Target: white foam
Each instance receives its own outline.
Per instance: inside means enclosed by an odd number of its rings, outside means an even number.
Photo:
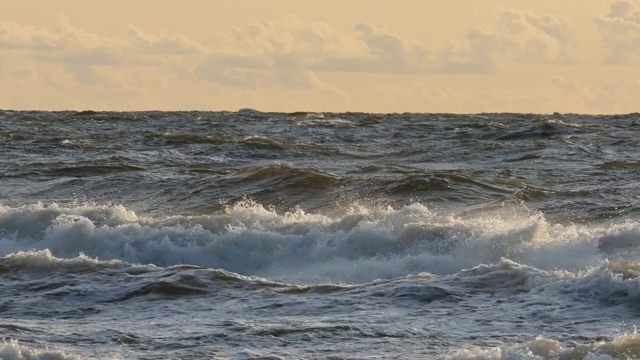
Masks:
[[[77,356],[68,354],[66,352],[59,350],[53,350],[47,349],[41,350],[32,348],[19,344],[17,340],[12,340],[6,341],[0,342],[0,359],[5,360],[80,360],[81,358]]]
[[[608,262],[600,266],[593,268],[575,275],[575,280],[558,286],[564,287],[564,291],[578,295],[585,299],[604,302],[610,304],[620,304],[625,303],[637,306],[640,295],[640,279],[638,269],[638,265],[611,263]]]
[[[600,238],[640,229],[640,225],[632,221],[621,224],[585,226],[549,224],[542,214],[517,208],[462,215],[433,211],[418,202],[400,208],[353,206],[336,210],[332,213],[314,214],[300,210],[282,214],[256,203],[246,202],[234,205],[221,214],[196,216],[143,217],[120,205],[82,205],[41,204],[19,207],[0,206],[0,255],[32,250],[41,251],[48,250],[50,255],[65,259],[75,259],[81,254],[101,260],[120,260],[135,264],[153,264],[160,266],[187,264],[223,269],[244,275],[283,279],[289,281],[322,282],[332,281],[365,282],[380,278],[389,278],[424,272],[443,275],[484,264],[498,264],[503,257],[542,270],[564,270],[579,272],[601,265],[608,255],[598,248]]]
[[[454,360],[489,360],[493,359],[526,360],[560,359],[591,360],[632,359],[640,358],[640,335],[635,333],[619,336],[610,341],[601,341],[590,344],[582,345],[577,344],[571,347],[563,346],[559,341],[540,337],[527,343],[519,345],[508,345],[485,348],[478,347],[454,352],[448,358]]]
[[[82,253],[76,257],[67,259],[63,259],[53,256],[49,249],[41,250],[21,251],[7,255],[1,259],[1,265],[7,268],[11,268],[15,270],[25,270],[48,271],[59,269],[77,269],[116,268],[128,265],[120,260],[109,260],[101,261],[97,259],[88,257]]]

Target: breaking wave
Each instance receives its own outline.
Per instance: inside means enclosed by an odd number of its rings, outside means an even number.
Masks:
[[[0,358],[4,360],[38,360],[42,359],[69,360],[80,360],[81,358],[77,356],[68,354],[63,351],[46,349],[37,349],[20,344],[17,340],[5,340],[0,343]]]
[[[388,279],[422,273],[441,275],[453,274],[465,269],[480,271],[482,266],[498,266],[503,258],[544,271],[562,270],[576,272],[597,268],[610,258],[614,260],[638,250],[636,238],[640,232],[640,224],[633,222],[599,226],[550,224],[540,213],[519,209],[504,208],[475,214],[458,214],[433,211],[419,202],[398,208],[368,207],[355,205],[325,214],[304,212],[300,209],[282,214],[256,203],[245,201],[228,207],[219,214],[191,216],[144,217],[120,205],[83,205],[37,204],[19,207],[0,207],[0,255],[4,255],[3,263],[35,268],[51,262],[53,257],[67,259],[67,266],[87,266],[97,260],[101,266],[120,266],[120,262],[135,264],[151,264],[162,267],[184,264],[227,270],[241,275],[265,277],[297,282],[346,282],[363,283],[378,279]],[[247,176],[257,176],[269,168],[251,170]],[[611,261],[601,271],[612,271]],[[623,242],[622,251],[616,245]],[[321,178],[332,178],[318,173]]]
[[[499,346],[488,348],[479,348],[457,351],[447,358],[454,360],[481,360],[502,359],[525,360],[561,359],[592,360],[635,359],[640,358],[640,335],[633,333],[619,336],[612,339],[596,339],[592,344],[567,346],[556,340],[541,337],[521,345]]]

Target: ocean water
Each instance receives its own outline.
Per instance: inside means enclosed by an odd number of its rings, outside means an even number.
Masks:
[[[601,116],[569,114],[473,114],[264,113],[247,109],[236,112],[64,112],[0,111],[0,359],[640,359],[640,253],[640,114]]]

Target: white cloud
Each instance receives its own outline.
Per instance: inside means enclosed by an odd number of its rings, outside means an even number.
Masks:
[[[232,86],[255,88],[261,83],[274,85],[302,87],[309,86],[322,86],[313,73],[364,73],[428,75],[433,74],[485,74],[493,72],[506,62],[532,63],[569,63],[574,61],[572,50],[574,44],[570,21],[562,16],[538,15],[528,11],[506,10],[499,13],[494,23],[471,29],[462,41],[449,41],[439,46],[432,46],[411,40],[368,23],[357,23],[352,32],[342,32],[323,23],[302,21],[294,16],[288,16],[282,21],[266,21],[234,29],[233,36],[225,46],[226,54],[214,53],[195,69],[195,75],[202,79]]]
[[[213,56],[205,60],[201,65],[197,66],[194,72],[197,77],[201,79],[219,83],[230,86],[236,87],[255,88],[257,83],[257,78],[265,73],[269,67],[269,63],[262,59],[247,56],[233,55],[221,56]]]
[[[412,43],[398,35],[382,30],[369,23],[358,23],[354,29],[354,33],[345,35],[351,38],[347,43],[352,44],[352,48],[326,55],[311,63],[311,68],[317,71],[332,72],[354,72],[377,73],[405,74],[428,73],[430,64],[429,52],[424,44]]]
[[[255,89],[260,85],[267,86],[278,86],[292,88],[323,87],[316,77],[300,63],[300,59],[293,55],[277,54],[271,56],[259,57],[254,57],[235,55],[213,55],[195,68],[194,75],[199,79],[205,80],[235,87]]]
[[[202,46],[182,35],[171,35],[163,34],[159,35],[149,34],[142,30],[130,25],[128,33],[133,40],[133,45],[139,51],[151,53],[170,54],[196,54],[202,52]]]
[[[451,41],[444,46],[439,53],[439,72],[450,74],[463,73],[486,73],[494,71],[498,65],[507,62],[532,63],[550,63],[563,64],[576,62],[572,53],[574,43],[570,21],[564,17],[556,15],[538,15],[532,12],[510,9],[499,12],[497,22],[474,28],[468,32],[464,41],[460,42]]]
[[[38,52],[33,55],[33,58],[40,61],[52,62],[70,66],[121,66],[127,63],[126,55],[124,49],[119,48],[101,47],[89,47],[85,48],[80,48],[61,51],[56,51]]]
[[[292,15],[288,15],[281,21],[265,21],[243,27],[233,28],[233,40],[229,45],[234,46],[251,55],[258,55],[267,54],[271,55],[286,54],[295,54],[300,57],[309,58],[321,56],[335,56],[339,54],[347,55],[361,52],[361,44],[351,37],[324,23],[318,22],[305,22]]]
[[[499,23],[499,29],[504,35],[505,42],[508,47],[512,48],[517,59],[524,62],[543,63],[562,63],[573,60],[571,52],[574,44],[570,21],[566,17],[555,15],[538,15],[528,11],[507,10],[501,13]]]
[[[57,64],[74,76],[83,85],[94,85],[103,80],[97,69],[101,67],[150,66],[157,67],[173,59],[162,55],[168,54],[178,56],[183,55],[196,54],[202,51],[202,47],[195,42],[181,35],[149,34],[138,28],[130,26],[127,38],[112,38],[84,31],[72,25],[68,18],[64,16],[52,28],[40,27],[29,24],[20,24],[8,21],[0,22],[0,48],[17,51],[27,51],[32,60]]]
[[[317,22],[304,22],[294,16],[288,16],[282,21],[267,21],[232,30],[233,36],[224,47],[227,51],[223,54],[215,52],[194,69],[194,75],[201,79],[237,87],[245,87],[254,89],[260,86],[277,86],[294,89],[315,88],[327,88],[315,74],[321,73],[347,72],[404,74],[427,73],[425,66],[429,65],[426,48],[420,44],[410,42],[397,35],[381,30],[370,24],[364,23],[357,24],[352,32],[344,33],[326,24]]]
[[[118,41],[109,39],[105,37],[82,31],[72,25],[66,16],[62,16],[55,26],[51,29],[36,26],[32,24],[20,24],[15,22],[7,21],[0,22],[0,48],[9,49],[25,49],[39,51],[57,51],[75,49],[106,47],[120,47],[124,45],[123,43]]]
[[[59,42],[58,36],[45,28],[35,26],[31,24],[21,24],[9,21],[0,22],[0,48],[5,49],[49,49],[57,46]]]
[[[612,3],[608,15],[596,17],[596,23],[602,37],[603,44],[606,50],[606,63],[620,65],[635,65],[640,64],[640,11],[632,2],[625,0]]]
[[[260,86],[271,87],[275,86],[298,89],[307,88],[320,88],[324,86],[312,72],[311,65],[325,56],[345,51],[350,51],[349,39],[343,38],[339,32],[325,24],[313,22],[305,23],[292,15],[279,22],[262,22],[233,30],[233,35],[224,46],[227,51],[213,53],[194,69],[194,74],[197,78],[230,86],[254,89]]]

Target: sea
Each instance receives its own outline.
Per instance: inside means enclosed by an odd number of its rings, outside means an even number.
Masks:
[[[450,114],[404,113],[391,114],[310,112],[274,113],[243,109],[238,111],[198,112],[0,111],[0,358],[4,360],[125,359],[586,359],[640,359],[640,219],[640,115],[523,114],[515,113]]]

